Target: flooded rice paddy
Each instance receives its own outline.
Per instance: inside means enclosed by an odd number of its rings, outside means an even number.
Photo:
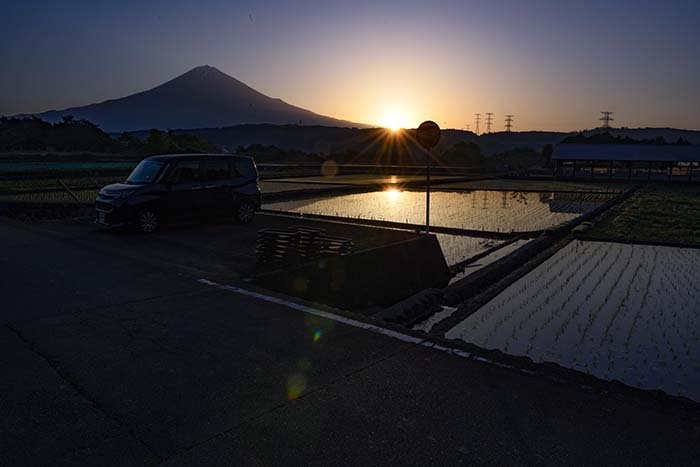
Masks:
[[[469,192],[435,192],[431,194],[431,225],[494,232],[521,232],[536,231],[553,227],[589,212],[608,200],[611,196],[591,193],[550,193],[477,190]],[[394,189],[382,191],[270,203],[263,206],[271,210],[310,214],[317,214],[359,219],[388,221],[412,224],[422,224],[425,220],[425,193],[420,191],[401,191]]]
[[[480,237],[442,234],[437,233],[436,236],[438,240],[444,256],[448,265],[455,265],[467,260],[480,253],[504,243],[504,241]]]
[[[514,283],[482,308],[446,333],[447,338],[458,338],[489,349],[498,349],[513,355],[525,355],[538,362],[552,362],[609,380],[616,380],[643,389],[660,389],[670,394],[681,395],[700,401],[700,251],[696,249],[597,242],[573,241],[548,260]]]

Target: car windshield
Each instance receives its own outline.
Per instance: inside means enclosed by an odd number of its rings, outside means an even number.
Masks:
[[[127,183],[136,184],[142,184],[153,183],[160,173],[165,164],[166,163],[150,160],[144,160],[137,165],[126,180]]]

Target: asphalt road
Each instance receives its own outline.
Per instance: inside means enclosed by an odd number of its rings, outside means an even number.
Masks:
[[[156,243],[140,237],[105,235],[84,224],[20,224],[0,219],[0,293],[4,299],[0,314],[0,465],[635,465],[695,465],[700,463],[700,428],[697,423],[621,400],[582,391],[454,355],[243,294],[218,289],[196,282],[201,276],[221,281],[245,277],[249,263],[243,260],[208,269],[216,255],[205,251],[198,260],[196,245],[180,256],[177,242],[223,229],[234,245],[236,230],[223,225],[164,232]]]

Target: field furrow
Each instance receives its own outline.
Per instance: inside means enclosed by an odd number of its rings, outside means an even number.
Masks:
[[[457,338],[488,348],[499,349],[515,355],[526,355],[536,361],[550,361],[606,379],[616,379],[631,385],[649,389],[661,389],[671,394],[688,396],[700,402],[700,330],[698,294],[698,279],[700,275],[700,250],[657,246],[573,241],[548,260],[514,283],[482,308],[446,333],[447,338]]]

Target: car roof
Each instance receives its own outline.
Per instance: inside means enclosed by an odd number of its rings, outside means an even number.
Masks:
[[[246,160],[252,160],[252,157],[246,156],[226,154],[209,154],[193,153],[191,154],[167,154],[151,156],[146,158],[145,160],[166,161],[184,159],[189,159],[208,158],[215,157],[230,158]]]

